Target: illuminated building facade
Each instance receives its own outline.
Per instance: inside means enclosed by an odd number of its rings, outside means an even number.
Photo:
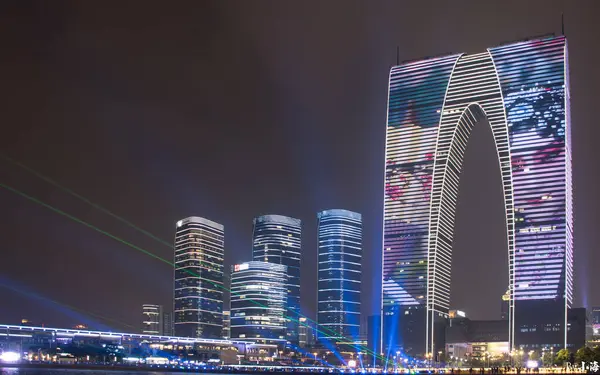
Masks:
[[[142,325],[142,334],[155,335],[163,335],[163,329],[162,325],[163,321],[163,310],[162,306],[158,305],[148,304],[144,304],[142,307],[142,314],[143,318]]]
[[[358,339],[360,323],[360,300],[362,245],[362,218],[360,214],[346,210],[338,209],[332,209],[318,213],[318,307],[317,320],[318,326],[317,339],[322,343],[328,342],[332,344],[351,343]]]
[[[287,323],[286,335],[289,342],[295,346],[299,346],[299,330],[298,319],[300,315],[300,276],[301,254],[301,220],[279,215],[265,215],[253,219],[253,260],[285,265],[287,269],[288,281],[288,292],[286,309]]]
[[[248,341],[252,341],[258,344],[275,344],[282,347],[287,343],[286,328],[285,308],[287,301],[287,267],[283,265],[264,262],[253,261],[233,266],[231,276],[231,291],[230,330],[231,338]]]
[[[496,147],[503,184],[508,244],[509,274],[509,341],[511,348],[538,344],[566,346],[567,309],[571,306],[573,295],[573,222],[567,45],[565,37],[549,37],[499,46],[477,54],[460,54],[406,63],[392,68],[390,75],[386,147],[382,312],[383,316],[382,345],[389,350],[403,350],[418,355],[429,355],[443,348],[443,330],[449,307],[453,231],[460,173],[465,149],[473,126],[484,118],[490,123]]]
[[[222,335],[223,321],[224,231],[223,225],[214,222],[200,217],[189,217],[176,223],[174,274],[174,331],[177,336],[210,339],[220,339]]]

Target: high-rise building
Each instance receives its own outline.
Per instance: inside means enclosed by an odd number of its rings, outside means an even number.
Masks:
[[[221,339],[223,326],[223,315],[224,237],[224,226],[215,222],[199,217],[189,217],[177,222],[175,240],[174,293],[174,331],[176,336]]]
[[[231,322],[230,317],[230,311],[223,311],[223,326],[222,335],[223,339],[229,339],[230,337],[230,326]]]
[[[162,325],[163,321],[163,307],[159,305],[149,304],[143,304],[142,307],[142,334],[155,335],[163,335],[163,329]]]
[[[286,335],[288,341],[295,346],[299,345],[298,319],[300,315],[300,276],[301,254],[301,220],[279,215],[265,215],[253,219],[253,260],[284,265],[287,267],[288,279],[287,289],[288,293],[286,309],[287,324]]]
[[[230,328],[231,338],[255,342],[261,344],[273,344],[283,347],[287,343],[286,332],[285,308],[287,300],[287,273],[286,266],[272,263],[253,261],[245,263],[233,265],[231,276],[231,322]]]
[[[392,68],[390,74],[385,166],[383,264],[383,343],[391,350],[403,350],[415,355],[429,355],[444,348],[444,328],[449,308],[453,231],[461,167],[467,142],[474,126],[484,126],[486,118],[492,128],[503,184],[505,215],[507,225],[509,272],[509,348],[543,345],[567,345],[567,309],[571,307],[573,295],[573,219],[567,42],[564,37],[549,37],[502,45],[477,54],[458,54],[405,63]]]
[[[299,342],[298,346],[301,348],[305,348],[308,347],[308,335],[309,327],[307,323],[307,319],[306,317],[302,317],[300,318],[299,319],[299,325],[298,329],[299,335]]]
[[[362,219],[360,214],[346,210],[338,209],[331,209],[318,213],[318,306],[317,321],[319,329],[317,336],[318,341],[334,344],[349,343],[355,342],[359,337],[360,317],[361,263],[362,257]]]

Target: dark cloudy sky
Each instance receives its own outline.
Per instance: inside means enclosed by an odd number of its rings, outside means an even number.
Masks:
[[[0,151],[171,243],[176,220],[194,214],[225,224],[227,265],[250,259],[252,217],[273,212],[302,219],[304,226],[302,295],[306,312],[313,317],[316,286],[316,211],[328,208],[345,208],[363,213],[364,221],[363,312],[373,313],[379,303],[385,120],[388,74],[399,44],[401,61],[453,52],[478,52],[507,41],[561,31],[561,12],[564,12],[570,55],[574,160],[577,305],[600,305],[600,290],[593,287],[600,261],[598,140],[600,134],[598,118],[600,7],[597,1],[362,1],[212,1],[3,1],[0,7]],[[0,323],[12,323],[23,317],[59,327],[85,321],[130,330],[139,325],[141,303],[171,304],[172,272],[168,265],[0,187]],[[508,285],[506,244],[499,170],[490,131],[485,123],[475,129],[466,156],[459,203],[454,256],[452,304],[475,318],[499,318],[500,297]],[[2,158],[0,162],[0,182],[36,198],[170,261],[173,251]]]

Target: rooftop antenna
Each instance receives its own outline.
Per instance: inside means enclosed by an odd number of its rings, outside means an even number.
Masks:
[[[561,13],[561,35],[563,36],[565,35],[564,24],[564,13]]]
[[[396,58],[397,56],[396,62],[396,66],[400,65],[400,62],[399,58],[400,60],[399,46],[397,46],[397,50],[396,53],[397,51]]]

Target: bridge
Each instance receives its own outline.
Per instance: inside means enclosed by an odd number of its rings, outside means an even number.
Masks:
[[[210,344],[220,346],[251,346],[256,344],[252,342],[246,341],[219,339],[207,339],[169,336],[151,335],[131,333],[115,332],[95,331],[75,329],[54,328],[16,325],[8,325],[0,324],[0,337],[4,336],[13,337],[24,337],[22,338],[32,337],[36,334],[50,334],[56,337],[72,338],[73,337],[83,337],[113,340],[135,340],[160,343],[170,343],[186,345],[201,344]]]
[[[278,349],[276,345],[268,344],[258,344],[251,341],[219,339],[210,339],[142,334],[122,332],[98,331],[83,329],[71,329],[18,325],[12,325],[0,324],[0,351],[12,351],[21,352],[42,350],[50,352],[59,347],[68,348],[73,346],[90,345],[105,348],[113,348],[113,353],[120,353],[124,355],[129,355],[136,350],[145,346],[151,350],[167,351],[175,355],[179,353],[186,356],[192,351],[195,358],[203,360],[216,359],[220,358],[225,363],[237,363],[241,358],[257,360],[263,357],[272,357],[276,354]]]

